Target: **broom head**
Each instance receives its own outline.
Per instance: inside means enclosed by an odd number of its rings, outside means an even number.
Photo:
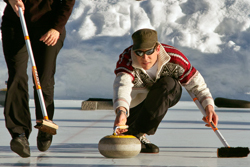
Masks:
[[[235,147],[237,148],[229,147],[221,147],[223,148],[218,148],[217,151],[217,156],[220,157],[225,157],[223,158],[230,157],[247,157],[249,153],[249,148],[247,147]]]
[[[40,120],[38,120],[36,121],[37,125],[35,126],[34,127],[44,132],[48,133],[52,135],[55,135],[56,133],[57,128],[58,130],[58,125],[57,125],[50,120],[44,119]]]

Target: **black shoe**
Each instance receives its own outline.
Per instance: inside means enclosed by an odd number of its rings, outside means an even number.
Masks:
[[[145,134],[144,134],[141,136],[137,138],[140,140],[141,144],[141,153],[159,153],[159,148],[155,145],[149,141],[150,140],[146,138]]]
[[[37,147],[40,151],[44,152],[44,151],[48,150],[52,142],[52,135],[45,132],[43,132],[39,130],[38,132],[37,141]]]
[[[24,133],[22,134],[21,134],[13,138],[10,143],[11,150],[16,153],[20,156],[24,158],[26,157],[30,157],[30,150],[29,143]]]

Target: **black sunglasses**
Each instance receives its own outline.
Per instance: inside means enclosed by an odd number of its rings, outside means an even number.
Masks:
[[[137,50],[133,52],[135,52],[137,56],[142,57],[144,54],[149,55],[153,54],[155,50],[156,46],[154,48],[144,51]]]

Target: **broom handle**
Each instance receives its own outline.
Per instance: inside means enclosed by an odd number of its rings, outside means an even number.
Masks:
[[[230,148],[229,144],[227,142],[220,132],[216,126],[213,122],[212,120],[211,122],[209,122],[210,125],[212,129],[213,129],[217,136],[220,140],[224,146],[225,147],[226,147]],[[188,91],[188,92],[195,103],[201,112],[204,116],[205,117],[206,117],[206,113],[205,110],[198,100],[193,93],[192,93]]]
[[[32,72],[35,83],[36,88],[38,95],[41,108],[43,116],[44,119],[48,120],[47,112],[46,109],[43,96],[42,93],[42,91],[40,83],[36,66],[32,50],[30,41],[29,36],[27,29],[25,20],[22,9],[23,8],[19,7],[19,14],[21,23],[24,36],[29,57],[30,57],[32,68]]]

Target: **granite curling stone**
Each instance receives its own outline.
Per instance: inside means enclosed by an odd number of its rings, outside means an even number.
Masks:
[[[110,135],[103,137],[99,142],[98,147],[99,151],[104,157],[111,158],[130,158],[135,156],[139,154],[141,150],[141,144],[139,140],[134,136],[130,135]]]

